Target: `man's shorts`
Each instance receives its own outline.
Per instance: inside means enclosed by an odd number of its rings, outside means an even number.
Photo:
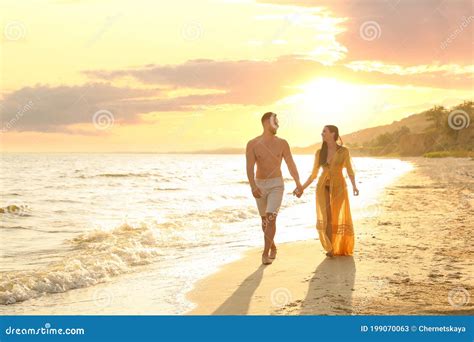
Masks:
[[[256,179],[255,181],[257,186],[261,191],[262,195],[260,198],[256,198],[257,205],[260,216],[266,216],[266,212],[267,213],[277,214],[279,210],[282,203],[283,196],[284,190],[284,182],[283,177],[275,177],[277,178],[261,179]]]

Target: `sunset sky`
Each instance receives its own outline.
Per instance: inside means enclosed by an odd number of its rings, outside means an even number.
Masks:
[[[474,97],[473,4],[472,0],[379,0],[339,1],[283,0],[254,1],[224,0],[122,1],[93,0],[3,1],[0,10],[1,37],[0,54],[2,65],[0,81],[1,151],[135,151],[160,152],[239,147],[261,132],[260,117],[264,112],[273,111],[279,114],[281,127],[279,133],[294,146],[306,146],[319,141],[321,128],[326,124],[336,124],[343,135],[363,128],[389,123],[437,104],[451,106]]]

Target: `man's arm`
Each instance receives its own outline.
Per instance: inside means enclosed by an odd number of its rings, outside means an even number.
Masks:
[[[252,141],[249,141],[246,148],[246,169],[247,175],[252,192],[253,196],[257,198],[261,197],[261,193],[255,182],[254,173],[254,169],[256,161],[255,154],[253,150],[253,146]]]
[[[303,190],[300,182],[299,174],[297,170],[297,168],[292,156],[289,144],[286,140],[283,140],[283,156],[287,165],[289,171],[292,177],[295,181],[296,185],[299,190]]]

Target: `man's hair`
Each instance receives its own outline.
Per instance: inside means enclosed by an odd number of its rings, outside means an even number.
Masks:
[[[272,115],[276,115],[276,114],[272,112],[268,112],[266,113],[261,117],[261,121],[262,125],[263,125],[265,121],[269,120]]]

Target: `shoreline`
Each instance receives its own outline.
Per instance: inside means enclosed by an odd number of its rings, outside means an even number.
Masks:
[[[193,152],[185,151],[187,152],[170,152],[148,151],[100,151],[96,152],[78,151],[8,151],[0,150],[0,153],[7,155],[20,154],[36,154],[40,155],[53,154],[89,154],[93,155],[110,154],[128,154],[132,155],[136,154],[139,155],[143,154],[148,155],[186,155],[190,156],[201,155],[209,156],[210,155],[219,156],[226,155],[230,156],[241,155],[239,156],[245,155],[245,151],[243,150],[239,152],[231,153],[216,153],[211,152],[207,153]],[[456,151],[435,151],[417,155],[401,155],[397,153],[379,154],[361,153],[350,147],[351,151],[351,157],[361,157],[387,159],[396,158],[400,159],[411,158],[460,158],[472,160],[474,157],[473,152],[468,150]],[[309,152],[291,152],[294,155],[308,156],[306,155],[314,156],[314,151]]]
[[[237,261],[224,265],[215,273],[197,282],[186,298],[197,305],[187,315],[354,315],[459,314],[464,315],[473,314],[474,310],[470,294],[474,286],[470,270],[474,257],[474,250],[468,243],[472,230],[472,219],[468,215],[474,204],[470,194],[474,188],[472,169],[472,160],[462,159],[456,161],[403,158],[413,163],[414,168],[387,186],[381,194],[376,216],[355,221],[356,247],[353,257],[326,258],[318,239],[280,244],[277,258],[271,266],[260,265],[260,248],[249,250]],[[459,234],[457,239],[451,238],[454,233]]]

